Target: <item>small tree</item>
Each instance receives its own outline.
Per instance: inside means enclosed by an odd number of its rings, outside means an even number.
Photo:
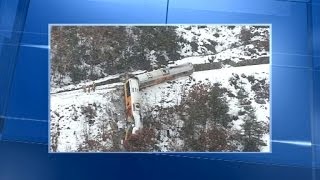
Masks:
[[[240,40],[242,41],[243,45],[246,45],[250,43],[252,37],[252,33],[251,33],[250,29],[248,29],[244,27],[241,29],[240,36]]]
[[[136,151],[140,152],[149,151],[153,151],[155,147],[155,132],[153,129],[149,128],[144,128],[140,130],[135,134],[131,134],[128,139],[124,142],[124,146],[125,150],[130,151]]]
[[[185,114],[184,122],[184,126],[182,129],[182,133],[185,143],[185,151],[217,151],[231,149],[228,145],[228,135],[225,133],[230,130],[231,131],[230,127],[228,126],[232,119],[228,113],[229,110],[227,102],[224,96],[224,92],[225,94],[227,89],[221,88],[219,84],[213,84],[198,83],[193,85],[186,95],[182,100],[182,107],[181,111]]]
[[[250,152],[255,152],[260,151],[261,146],[266,146],[266,144],[262,139],[263,135],[268,132],[269,129],[268,124],[265,123],[257,120],[254,109],[253,110],[252,106],[248,106],[249,108],[248,107],[247,113],[244,119],[244,123],[240,126],[243,128],[242,141],[243,147],[243,151]]]

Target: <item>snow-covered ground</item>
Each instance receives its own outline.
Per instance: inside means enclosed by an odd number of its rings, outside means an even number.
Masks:
[[[210,55],[224,51],[233,51],[237,51],[237,48],[242,53],[246,52],[244,50],[248,48],[253,48],[251,44],[246,48],[240,44],[240,35],[242,28],[250,29],[252,34],[256,35],[250,40],[266,41],[266,37],[268,37],[269,29],[262,29],[258,28],[254,29],[249,26],[234,26],[234,28],[230,28],[230,26],[223,26],[211,25],[213,26],[208,26],[204,28],[200,28],[197,26],[178,26],[177,33],[185,39],[188,43],[183,43],[182,47],[181,54],[186,57],[193,56],[206,55]],[[190,46],[189,42],[195,42],[196,45],[198,45],[197,51],[193,51],[191,46]],[[213,48],[207,45],[212,45],[213,43],[216,44]],[[233,56],[237,56],[239,54],[234,52]],[[230,55],[225,57],[230,58]]]
[[[257,120],[262,121],[268,123],[270,115],[270,106],[268,101],[266,104],[259,104],[254,101],[255,92],[251,89],[252,85],[247,78],[240,77],[244,75],[247,77],[251,75],[257,80],[261,80],[265,79],[267,84],[269,81],[269,64],[264,64],[262,65],[257,65],[238,67],[225,68],[221,69],[195,72],[190,76],[196,81],[190,81],[189,77],[182,77],[168,83],[164,83],[157,85],[141,90],[141,95],[143,96],[142,101],[143,106],[150,107],[160,106],[165,107],[171,107],[174,105],[178,105],[181,101],[181,95],[184,89],[189,87],[193,84],[200,82],[220,83],[223,88],[226,88],[234,94],[236,95],[238,91],[235,87],[230,84],[229,79],[235,75],[238,75],[240,78],[239,82],[248,94],[252,106],[256,111]],[[229,104],[230,112],[228,114],[238,116],[238,112],[243,108],[239,103],[237,97],[231,97],[225,96]],[[269,145],[262,148],[262,152],[269,152],[270,150],[269,143],[270,145],[270,134],[264,134],[263,140]],[[240,130],[242,128],[240,126],[243,122],[243,117],[239,116],[239,119],[233,122],[236,129]]]
[[[86,137],[90,135],[91,139],[96,139],[97,141],[101,141],[104,146],[109,147],[113,145],[109,140],[103,141],[101,140],[102,130],[112,131],[112,127],[115,123],[120,128],[124,121],[123,107],[120,105],[124,104],[122,99],[123,95],[122,88],[122,83],[117,83],[115,84],[98,86],[95,92],[85,92],[81,89],[52,95],[50,100],[51,106],[51,138],[57,135],[58,146],[56,150],[62,152],[78,151],[79,145],[83,144]],[[87,112],[83,109],[88,107],[92,108],[94,112],[90,113],[90,108]],[[85,117],[92,114],[92,118]],[[99,152],[99,149],[95,150]],[[91,122],[88,121],[90,118]]]
[[[122,83],[100,86],[94,92],[86,93],[82,90],[78,90],[51,95],[51,134],[55,134],[59,132],[57,151],[78,151],[78,147],[84,142],[86,131],[90,131],[90,136],[95,138],[101,140],[102,133],[101,126],[105,123],[107,131],[112,131],[112,124],[116,124],[119,129],[125,124],[124,119],[124,113],[121,88]],[[234,94],[238,91],[229,83],[229,79],[236,74],[240,77],[244,75],[246,76],[253,75],[258,80],[266,79],[269,84],[269,65],[252,65],[254,66],[235,67],[196,72],[192,73],[192,78],[196,81],[191,81],[192,83],[203,82],[219,83]],[[179,104],[181,100],[181,94],[186,84],[189,80],[189,77],[182,77],[173,81],[160,84],[141,90],[142,101],[141,104],[146,107],[153,107],[157,105],[168,107]],[[249,97],[255,110],[258,121],[269,122],[269,114],[270,108],[269,103],[263,104],[259,104],[254,101],[255,92],[251,90],[251,85],[246,78],[241,78],[242,86],[249,95]],[[230,109],[230,114],[237,115],[238,111],[242,108],[239,104],[237,98],[233,98],[226,96]],[[93,118],[94,122],[90,125],[86,117],[81,108],[89,105],[95,108],[96,115]],[[269,144],[270,134],[265,134],[263,139],[268,145],[261,150],[264,152],[270,152]],[[166,151],[166,142],[171,140],[163,137],[159,145],[162,150]],[[234,122],[234,128],[239,129],[244,120],[240,118]],[[102,144],[107,147],[111,147],[112,143],[110,139],[106,139]],[[119,89],[114,88],[115,86]]]
[[[190,46],[185,46],[181,51],[184,56],[193,56],[200,55],[205,53],[208,54],[212,54],[213,52],[208,49],[204,46],[204,44],[208,44],[212,43],[209,41],[214,41],[218,44],[215,48],[216,51],[219,52],[229,48],[233,44],[239,42],[239,37],[237,36],[240,32],[241,30],[241,26],[237,26],[233,29],[228,28],[228,26],[211,26],[211,28],[200,28],[196,26],[190,26],[188,27],[184,26],[180,26],[177,31],[179,35],[183,36],[187,41],[192,42],[192,41],[196,42],[199,46],[198,51],[194,52],[195,51],[192,51]]]

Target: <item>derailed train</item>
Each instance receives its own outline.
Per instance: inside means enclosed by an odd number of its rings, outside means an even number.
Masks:
[[[134,123],[133,130],[132,128],[132,133],[134,133],[138,130],[143,127],[141,120],[140,107],[140,99],[139,86],[139,82],[137,78],[131,78],[126,81],[124,89],[125,95],[125,103],[126,117],[128,122],[130,123]]]
[[[188,63],[175,66],[163,68],[137,75],[126,80],[124,87],[125,97],[125,106],[127,121],[133,125],[132,133],[134,134],[143,127],[143,125],[140,110],[141,106],[140,101],[141,97],[139,91],[140,89],[155,85],[164,82],[168,80],[172,80],[178,77],[187,76],[191,75],[194,70],[192,63]]]

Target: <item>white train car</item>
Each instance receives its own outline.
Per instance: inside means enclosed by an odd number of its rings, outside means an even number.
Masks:
[[[144,73],[142,74],[136,75],[136,77],[139,81],[139,84],[140,88],[143,88],[155,85],[163,82],[169,80],[171,80],[178,77],[184,76],[188,76],[192,74],[194,70],[193,67],[192,63],[188,63],[179,65],[176,66],[163,68],[149,72]]]
[[[133,127],[132,132],[133,134],[140,129],[142,129],[143,125],[141,121],[140,108],[140,101],[139,84],[138,79],[134,78],[131,78],[126,81],[124,89],[125,95],[125,105],[127,121],[131,123],[132,123]]]

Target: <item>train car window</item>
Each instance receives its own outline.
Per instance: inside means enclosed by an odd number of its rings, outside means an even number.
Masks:
[[[138,103],[136,103],[135,106],[137,110],[140,109],[140,104]]]
[[[134,103],[133,106],[133,111],[139,111],[140,107],[140,104],[138,103]]]
[[[162,70],[164,74],[168,74],[170,72],[166,69],[164,69]]]
[[[153,76],[149,73],[147,73],[148,78],[151,79],[152,77]]]
[[[127,81],[126,86],[126,92],[127,90],[126,94],[127,92],[127,97],[131,96],[130,87],[129,81]]]

